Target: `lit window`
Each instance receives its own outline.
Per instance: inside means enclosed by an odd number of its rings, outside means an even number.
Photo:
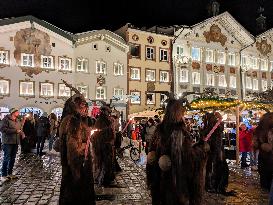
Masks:
[[[270,72],[272,72],[273,70],[273,61],[270,61]]]
[[[114,88],[114,97],[119,100],[123,100],[124,90],[120,88]]]
[[[51,83],[40,83],[40,94],[41,96],[52,97],[54,96],[53,89],[53,84]]]
[[[225,52],[221,51],[218,51],[218,57],[217,55],[218,59],[217,63],[218,61],[218,64],[224,65],[225,63]]]
[[[200,73],[198,72],[193,72],[192,75],[192,84],[199,85],[200,83]]]
[[[262,72],[263,71],[267,71],[268,69],[267,60],[263,59],[261,59],[261,64],[260,64]]]
[[[156,76],[155,70],[150,70],[146,69],[146,81],[155,81],[155,74]]]
[[[59,60],[59,69],[63,71],[70,71],[72,70],[71,65],[71,59],[67,58],[60,57]]]
[[[9,85],[10,85],[8,80],[0,80],[0,94],[1,96],[6,95],[10,94],[9,93],[10,88],[9,90]]]
[[[96,99],[101,100],[107,99],[106,98],[106,88],[104,87],[97,87],[96,90]]]
[[[42,68],[53,69],[54,68],[53,61],[53,57],[51,56],[42,56],[44,55],[41,56]]]
[[[146,59],[151,60],[153,60],[155,56],[154,54],[155,52],[154,53],[154,48],[152,47],[146,47]]]
[[[155,103],[155,93],[147,93],[146,96],[146,101],[147,99],[146,104],[149,105],[154,105]]]
[[[69,87],[68,87],[64,84],[59,84],[59,89],[57,90],[59,90],[58,94],[59,92],[59,97],[70,97],[71,95],[71,91]]]
[[[160,71],[160,82],[169,82],[169,72],[167,71]]]
[[[251,77],[248,77],[247,75],[246,80],[246,88],[248,89],[252,89],[252,81]]]
[[[167,95],[163,94],[160,94],[160,104],[161,106],[165,104],[163,103],[166,103],[167,98],[168,99]]]
[[[200,61],[201,57],[200,56],[201,51],[200,53],[200,48],[198,48],[192,47],[192,60],[196,61]]]
[[[214,78],[214,74],[212,74],[208,73],[207,76],[207,85],[210,86],[214,86],[215,85]]]
[[[219,79],[218,77],[219,81],[219,84],[218,82],[219,87],[227,87],[226,78],[226,76],[224,75],[219,75]]]
[[[117,75],[115,76],[119,75],[123,75],[123,64],[118,63],[114,63],[114,75]]]
[[[88,72],[88,59],[84,58],[77,58],[76,63],[77,63],[76,68],[77,66],[77,71],[80,72]]]
[[[183,53],[183,47],[181,46],[177,46],[176,49],[176,53],[178,57],[182,57]]]
[[[230,82],[229,87],[232,88],[236,88],[236,84],[237,80],[236,76],[230,76]]]
[[[0,64],[9,64],[8,55],[8,51],[0,51]]]
[[[160,49],[160,61],[168,61],[168,50],[164,49]]]
[[[131,104],[141,104],[141,100],[140,93],[139,91],[131,91]]]
[[[82,95],[86,98],[88,98],[88,86],[82,85],[78,85],[77,88]]]
[[[257,58],[253,57],[252,58],[251,56],[250,61],[251,68],[255,70],[258,69],[257,62]]]
[[[213,50],[207,49],[206,52],[206,62],[209,63],[213,63],[214,61],[214,59]]]
[[[262,91],[266,91],[268,87],[267,88],[268,84],[267,80],[262,80]]]
[[[32,54],[28,54],[22,53],[21,56],[21,65],[27,67],[34,67],[34,55]]]
[[[247,64],[247,57],[243,55],[241,57],[241,66],[246,66]]]
[[[131,72],[130,75],[132,80],[140,80],[140,69],[138,68],[131,68]]]
[[[99,74],[106,74],[106,63],[102,61],[96,61],[96,73]]]
[[[235,54],[233,53],[229,53],[228,56],[228,65],[231,66],[235,66]]]
[[[34,82],[20,82],[20,95],[23,96],[34,96]]]
[[[180,72],[180,82],[188,82],[188,70],[186,69],[181,69]]]
[[[253,90],[259,90],[258,81],[258,79],[253,79]]]

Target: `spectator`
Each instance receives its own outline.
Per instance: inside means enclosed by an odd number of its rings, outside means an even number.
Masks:
[[[252,123],[252,128],[250,130],[252,143],[251,144],[250,160],[250,165],[252,170],[255,171],[259,170],[258,169],[257,165],[258,163],[258,155],[259,151],[256,149],[255,149],[253,144],[254,142],[254,132],[257,126],[257,123],[255,122]]]
[[[49,116],[50,127],[49,140],[49,151],[50,153],[53,147],[53,143],[57,132],[58,125],[57,116],[53,113],[52,112]]]
[[[35,120],[34,120],[32,112],[29,112],[26,116],[26,120],[24,124],[23,129],[24,132],[26,137],[21,141],[21,152],[23,153],[27,153],[31,152],[31,149],[34,148],[35,148],[36,142],[36,137]]]
[[[241,168],[245,168],[249,166],[246,162],[247,154],[250,153],[251,149],[251,132],[249,131],[244,123],[243,122],[240,126],[239,137],[239,150],[241,153]]]
[[[42,116],[39,119],[37,125],[37,155],[42,156],[43,154],[42,150],[43,152],[44,145],[46,138],[48,138],[50,131],[50,123],[48,117],[47,119],[47,114],[45,111]]]
[[[152,139],[152,137],[154,134],[156,128],[155,123],[155,122],[151,117],[147,122],[146,130],[145,139],[146,143],[145,150],[146,154],[148,154],[149,150],[150,143]]]

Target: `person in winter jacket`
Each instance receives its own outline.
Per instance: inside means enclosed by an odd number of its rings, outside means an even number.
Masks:
[[[43,152],[44,145],[46,138],[48,138],[50,131],[50,123],[48,117],[47,119],[47,114],[45,111],[42,116],[39,119],[37,123],[37,155],[41,156],[43,155],[42,150]]]
[[[251,152],[252,148],[252,135],[251,131],[249,131],[244,123],[243,122],[240,126],[239,137],[239,150],[241,153],[241,168],[244,168],[249,166],[246,162],[247,154]]]
[[[21,141],[21,152],[24,153],[29,153],[33,147],[34,149],[36,145],[36,136],[35,121],[33,117],[32,111],[31,113],[30,111],[27,115],[26,120],[24,124],[23,129],[24,132],[26,137]]]
[[[146,146],[145,149],[146,154],[148,154],[149,149],[148,151],[148,149],[153,136],[156,129],[155,122],[151,117],[147,122],[146,130],[145,135]]]

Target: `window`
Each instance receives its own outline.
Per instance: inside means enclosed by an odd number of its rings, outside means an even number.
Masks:
[[[262,80],[262,91],[266,91],[267,89],[268,84],[267,86],[267,80]]]
[[[273,61],[270,61],[270,72],[272,72],[273,70]]]
[[[130,53],[132,57],[136,57],[139,58],[140,56],[140,50],[141,52],[140,47],[140,45],[135,44],[131,44],[130,47]]]
[[[82,95],[86,98],[88,98],[88,86],[82,85],[78,85],[77,88]]]
[[[213,63],[214,62],[214,58],[213,51],[214,50],[208,49],[206,51],[206,62],[209,63]]]
[[[167,71],[160,71],[160,82],[169,82],[169,72]]]
[[[217,55],[218,59],[217,61],[219,65],[220,63],[221,65],[225,64],[225,59],[226,61],[225,56],[225,52],[221,51],[218,51],[218,57]]]
[[[23,96],[34,96],[34,82],[20,82],[20,95]]]
[[[252,58],[251,56],[250,61],[251,68],[256,70],[257,68],[258,70],[257,62],[257,58],[253,57]]]
[[[168,50],[164,49],[160,49],[160,61],[168,61]]]
[[[241,66],[246,66],[247,64],[247,57],[243,55],[241,57]]]
[[[231,66],[235,66],[235,54],[233,53],[229,53],[228,56],[228,65]]]
[[[23,66],[30,67],[34,67],[34,55],[32,54],[28,54],[22,53],[21,56],[21,65]]]
[[[226,76],[224,75],[219,75],[219,79],[218,77],[219,81],[218,83],[219,87],[227,87],[226,78]]]
[[[192,75],[192,84],[199,85],[200,83],[200,73],[198,72],[193,72]]]
[[[210,86],[214,86],[215,85],[214,80],[214,74],[212,74],[208,73],[207,76],[207,85]]]
[[[110,52],[111,50],[111,46],[106,46],[105,48],[106,52]]]
[[[101,100],[107,99],[106,98],[106,88],[104,87],[97,87],[96,90],[96,99]]]
[[[192,60],[196,61],[200,61],[201,57],[200,56],[200,48],[198,48],[192,47]]]
[[[263,71],[268,71],[268,69],[267,60],[265,59],[261,59],[261,64],[260,64],[262,72]]]
[[[9,55],[8,51],[0,51],[0,64],[9,64],[8,53]]]
[[[71,95],[71,91],[69,87],[68,87],[64,84],[59,84],[58,95],[60,97],[70,97]]]
[[[77,58],[76,61],[76,68],[78,72],[86,72],[84,73],[88,72],[88,59],[84,58]]]
[[[59,69],[63,71],[70,71],[72,70],[71,65],[71,59],[67,58],[60,57],[59,60]]]
[[[140,80],[140,69],[138,68],[131,68],[131,74],[130,75],[132,80]]]
[[[124,90],[120,88],[114,88],[114,97],[118,99],[119,100],[123,100]]]
[[[98,44],[94,43],[93,45],[92,43],[92,49],[94,50],[98,50]]]
[[[141,104],[141,100],[140,93],[139,91],[131,91],[131,104]]]
[[[103,61],[96,61],[96,73],[99,74],[106,74],[106,63]]]
[[[42,56],[44,55],[41,56],[42,68],[53,69],[54,68],[53,61],[53,57],[51,56]]]
[[[9,85],[10,85],[8,80],[0,80],[0,96],[7,95],[9,94]]]
[[[151,60],[153,60],[155,58],[155,54],[154,50],[156,50],[152,47],[146,47],[146,59]]]
[[[229,87],[232,88],[236,88],[236,84],[237,80],[236,76],[230,76],[230,82]]]
[[[188,70],[186,69],[181,69],[180,72],[180,82],[188,82]]]
[[[183,53],[183,47],[182,46],[178,46],[177,45],[176,50],[177,57],[182,57]]]
[[[52,97],[54,96],[53,85],[52,83],[40,83],[40,96]]]
[[[115,76],[119,75],[123,75],[123,64],[118,63],[114,63],[114,75],[117,75]]]
[[[258,83],[258,79],[253,79],[253,90],[259,90]]]
[[[155,93],[147,93],[146,96],[146,104],[149,105],[154,105],[155,103]]]
[[[155,81],[155,78],[156,72],[157,71],[153,70],[146,69],[146,81]]]
[[[248,89],[252,89],[252,81],[251,77],[246,77],[246,88]]]

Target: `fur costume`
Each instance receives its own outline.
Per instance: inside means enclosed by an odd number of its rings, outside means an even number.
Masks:
[[[206,168],[206,190],[212,192],[221,193],[225,194],[228,183],[229,171],[224,152],[224,149],[222,140],[222,136],[224,128],[224,127],[223,123],[221,123],[212,134],[209,140],[208,139],[208,143],[210,146],[210,150],[208,154],[208,158]],[[214,113],[207,113],[204,117],[203,122],[204,120],[204,127],[202,131],[201,132],[201,136],[206,137],[213,128],[215,124],[216,124],[218,120]]]
[[[146,170],[147,174],[147,184],[151,191],[153,205],[185,205],[189,203],[191,205],[202,205],[202,198],[204,187],[206,156],[204,149],[205,142],[200,142],[192,146],[192,141],[188,132],[187,132],[183,117],[184,108],[178,100],[170,100],[167,106],[166,112],[163,121],[157,127],[153,137],[152,138],[150,147],[150,151],[148,155]]]
[[[86,106],[86,103],[83,96],[78,94],[76,94],[68,99],[65,105],[60,126],[58,132],[60,139],[60,151],[61,155],[62,175],[59,203],[61,205],[72,205],[76,204],[87,205],[95,205],[95,195],[93,179],[92,164],[91,149],[87,149],[87,154],[85,157],[85,151],[88,138],[90,135],[91,131],[88,126],[86,118],[81,110]]]
[[[272,112],[270,113],[266,113],[260,120],[259,124],[256,128],[254,132],[253,142],[254,146],[254,149],[259,150],[258,161],[258,171],[260,175],[260,183],[261,187],[267,190],[270,190],[271,183],[272,179],[273,169],[273,150],[272,152],[273,144],[273,114]]]
[[[95,123],[95,129],[99,129],[92,137],[92,142],[94,154],[94,176],[95,182],[99,184],[99,186],[108,186],[113,181],[115,177],[114,172],[114,129],[113,122],[110,116],[111,111],[109,107],[103,106],[101,109],[101,113]]]

